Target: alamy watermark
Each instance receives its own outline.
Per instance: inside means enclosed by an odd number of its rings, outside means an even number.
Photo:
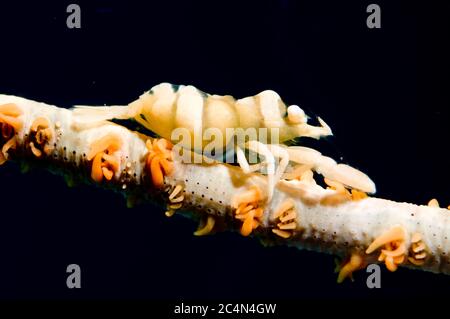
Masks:
[[[81,28],[81,9],[79,5],[77,4],[69,4],[66,9],[66,13],[70,13],[68,16],[66,20],[66,24],[69,29],[72,29],[77,28],[77,29]]]
[[[371,4],[367,6],[366,12],[371,14],[366,18],[366,23],[368,28],[371,29],[377,28],[377,29],[381,28],[381,9],[379,5],[377,4]]]
[[[69,289],[77,288],[81,288],[81,269],[79,265],[75,264],[71,264],[67,266],[66,271],[66,272],[71,274],[66,278],[66,284]]]
[[[366,284],[369,289],[377,288],[381,288],[381,267],[377,264],[369,264],[366,269],[366,272],[371,274],[367,277]]]

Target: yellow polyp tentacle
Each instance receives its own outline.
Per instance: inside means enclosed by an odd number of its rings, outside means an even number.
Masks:
[[[148,139],[146,142],[146,146],[148,150],[148,153],[146,161],[146,165],[149,172],[151,176],[152,182],[155,187],[161,187],[164,183],[164,176],[170,175],[173,171],[172,154],[171,150],[173,146],[168,140],[164,139],[156,139],[152,140]]]
[[[151,161],[158,155],[155,153],[149,153],[147,157],[146,163],[147,167],[150,167],[151,163]]]
[[[113,171],[112,171],[106,167],[102,167],[102,171],[103,175],[107,180],[111,180],[113,176]]]
[[[14,136],[8,140],[3,146],[1,150],[2,154],[5,158],[6,160],[8,157],[8,153],[9,149],[15,149],[17,144],[17,141],[16,136]]]
[[[273,231],[272,232],[279,236],[280,237],[284,238],[285,239],[291,238],[292,234],[291,232],[280,230],[275,228],[271,230]]]
[[[394,262],[394,258],[391,256],[387,256],[385,260],[385,264],[387,269],[392,272],[396,271],[398,267],[397,268],[397,264]]]
[[[281,230],[295,230],[296,228],[296,223],[294,222],[290,222],[292,223],[284,224],[286,223],[281,223],[277,224],[278,228]]]
[[[360,254],[356,253],[352,253],[352,254],[349,261],[340,269],[339,274],[337,280],[338,283],[342,283],[346,278],[351,276],[354,271],[358,270],[363,268],[364,264],[364,259]]]
[[[294,211],[290,211],[289,213],[285,214],[279,218],[281,222],[286,222],[290,220],[292,220],[296,218],[296,212]]]
[[[175,187],[169,196],[169,200],[171,200],[182,191],[183,187],[180,185],[176,185]]]
[[[94,158],[93,160],[91,173],[91,177],[94,181],[99,183],[103,180],[102,161],[102,157],[103,153],[98,153]]]
[[[194,233],[195,236],[202,236],[210,234],[214,227],[215,223],[215,219],[213,216],[209,215],[207,218],[207,220],[204,226],[198,229]]]
[[[237,209],[235,213],[237,215],[243,215],[247,213],[253,209],[255,208],[252,205],[248,204],[241,204]]]
[[[172,217],[176,212],[176,210],[175,209],[171,209],[169,206],[165,213],[166,217]]]
[[[387,250],[383,249],[382,252],[384,255],[392,257],[395,257],[403,255],[406,253],[406,248],[405,244],[401,244],[394,250]]]
[[[251,233],[253,229],[253,221],[254,215],[252,211],[248,213],[248,215],[244,221],[241,228],[241,235],[245,236],[249,236]]]
[[[167,210],[165,213],[166,216],[169,217],[173,216],[177,210],[181,208],[183,204],[184,199],[184,195],[181,193],[184,187],[180,184],[178,184],[174,187],[169,186],[166,190],[169,194],[169,199],[168,197],[169,202],[167,206]]]
[[[182,203],[179,203],[175,204],[171,204],[170,207],[171,209],[175,209],[176,210],[182,207]]]
[[[160,163],[162,170],[163,170],[165,175],[170,175],[172,172],[173,168],[173,164],[168,161],[164,158],[162,158],[160,159]]]
[[[150,167],[151,175],[153,184],[157,187],[162,186],[164,182],[164,178],[161,166],[160,165],[160,161],[159,157],[155,157],[151,162]]]
[[[282,214],[288,210],[292,209],[294,206],[295,205],[293,201],[289,199],[289,200],[284,201],[277,209],[273,215],[273,217],[274,219],[279,218]]]
[[[427,255],[427,253],[425,252],[421,252],[423,253],[416,254],[414,257],[414,258],[419,260],[421,259],[425,259]]]
[[[415,245],[417,246],[413,247],[413,252],[416,253],[423,251],[426,247],[426,245],[422,242],[417,244]]]
[[[375,239],[372,243],[367,249],[365,254],[370,254],[375,251],[375,250],[388,243],[396,241],[404,241],[406,236],[406,232],[402,226],[395,226]]]
[[[37,148],[35,146],[33,142],[30,142],[29,145],[32,152],[35,156],[39,158],[40,157],[42,156],[42,152]]]
[[[177,197],[171,200],[171,203],[179,203],[183,201],[184,200],[184,196],[183,195],[178,197]]]

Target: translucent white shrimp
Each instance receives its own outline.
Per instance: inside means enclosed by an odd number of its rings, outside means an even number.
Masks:
[[[245,172],[250,172],[266,165],[269,177],[268,196],[269,201],[275,186],[281,177],[290,160],[299,163],[305,162],[301,159],[306,150],[288,146],[287,151],[277,146],[298,137],[309,137],[318,139],[323,136],[332,135],[331,128],[319,117],[320,126],[312,126],[307,123],[307,117],[302,109],[296,105],[286,106],[276,92],[269,90],[264,91],[256,95],[236,100],[231,96],[208,95],[192,86],[176,86],[165,82],[154,87],[126,106],[76,106],[74,113],[76,121],[81,125],[87,125],[111,119],[134,119],[144,127],[167,139],[172,140],[174,130],[181,128],[188,131],[190,137],[188,141],[181,142],[181,146],[198,151],[202,151],[209,141],[204,139],[204,133],[209,129],[214,129],[219,131],[223,137],[220,146],[225,148],[235,136],[228,134],[227,130],[233,129],[237,132],[245,132],[249,129],[254,129],[255,135],[241,139],[236,148],[238,162]],[[347,166],[332,165],[318,152],[309,159],[314,161],[314,169],[325,176],[366,192],[374,193],[375,189],[373,182],[364,174]],[[249,149],[265,157],[264,162],[258,165],[250,166],[241,148]],[[275,157],[280,158],[280,164],[275,171]],[[200,145],[195,141],[201,141]],[[266,146],[275,146],[270,148]]]

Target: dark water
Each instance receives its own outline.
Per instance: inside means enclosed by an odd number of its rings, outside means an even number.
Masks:
[[[367,29],[366,22],[368,1],[284,1],[263,2],[216,1],[212,2],[168,1],[144,4],[139,1],[76,1],[81,7],[81,29],[67,29],[66,22],[68,1],[1,3],[0,8],[0,92],[67,107],[76,104],[126,104],[157,83],[166,82],[194,85],[206,92],[241,97],[255,94],[269,88],[278,92],[286,102],[300,104],[310,115],[319,115],[331,125],[336,137],[315,144],[325,152],[367,172],[377,184],[379,197],[422,204],[436,196],[445,207],[450,203],[450,171],[447,154],[450,127],[448,78],[449,4],[427,2],[414,4],[409,1],[377,1],[382,11],[382,29]],[[0,168],[0,253],[0,298],[148,298],[264,298],[281,299],[364,297],[449,297],[450,277],[403,269],[391,274],[383,268],[381,289],[367,289],[365,272],[355,274],[355,281],[337,285],[332,256],[282,247],[264,248],[255,240],[228,233],[202,238],[191,236],[197,225],[183,217],[166,218],[161,208],[147,204],[128,210],[122,196],[92,187],[67,187],[62,179],[39,169],[22,175],[16,163],[8,163]],[[69,290],[66,286],[66,266],[73,263],[80,264],[82,271],[82,289]]]

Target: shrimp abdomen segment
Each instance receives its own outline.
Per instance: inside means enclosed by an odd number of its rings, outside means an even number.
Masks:
[[[142,113],[136,115],[135,119],[147,128],[165,138],[170,139],[174,126],[176,111],[175,113],[176,107],[177,95],[170,83],[163,83],[152,88],[152,90],[143,94],[136,103],[142,103]]]
[[[236,110],[234,97],[228,96],[223,96],[214,95],[206,97],[205,108],[203,116],[203,123],[205,130],[215,129],[210,134],[220,133],[222,136],[222,146],[225,147],[233,136],[233,129],[239,127],[239,119]],[[210,137],[204,136],[208,139]]]

